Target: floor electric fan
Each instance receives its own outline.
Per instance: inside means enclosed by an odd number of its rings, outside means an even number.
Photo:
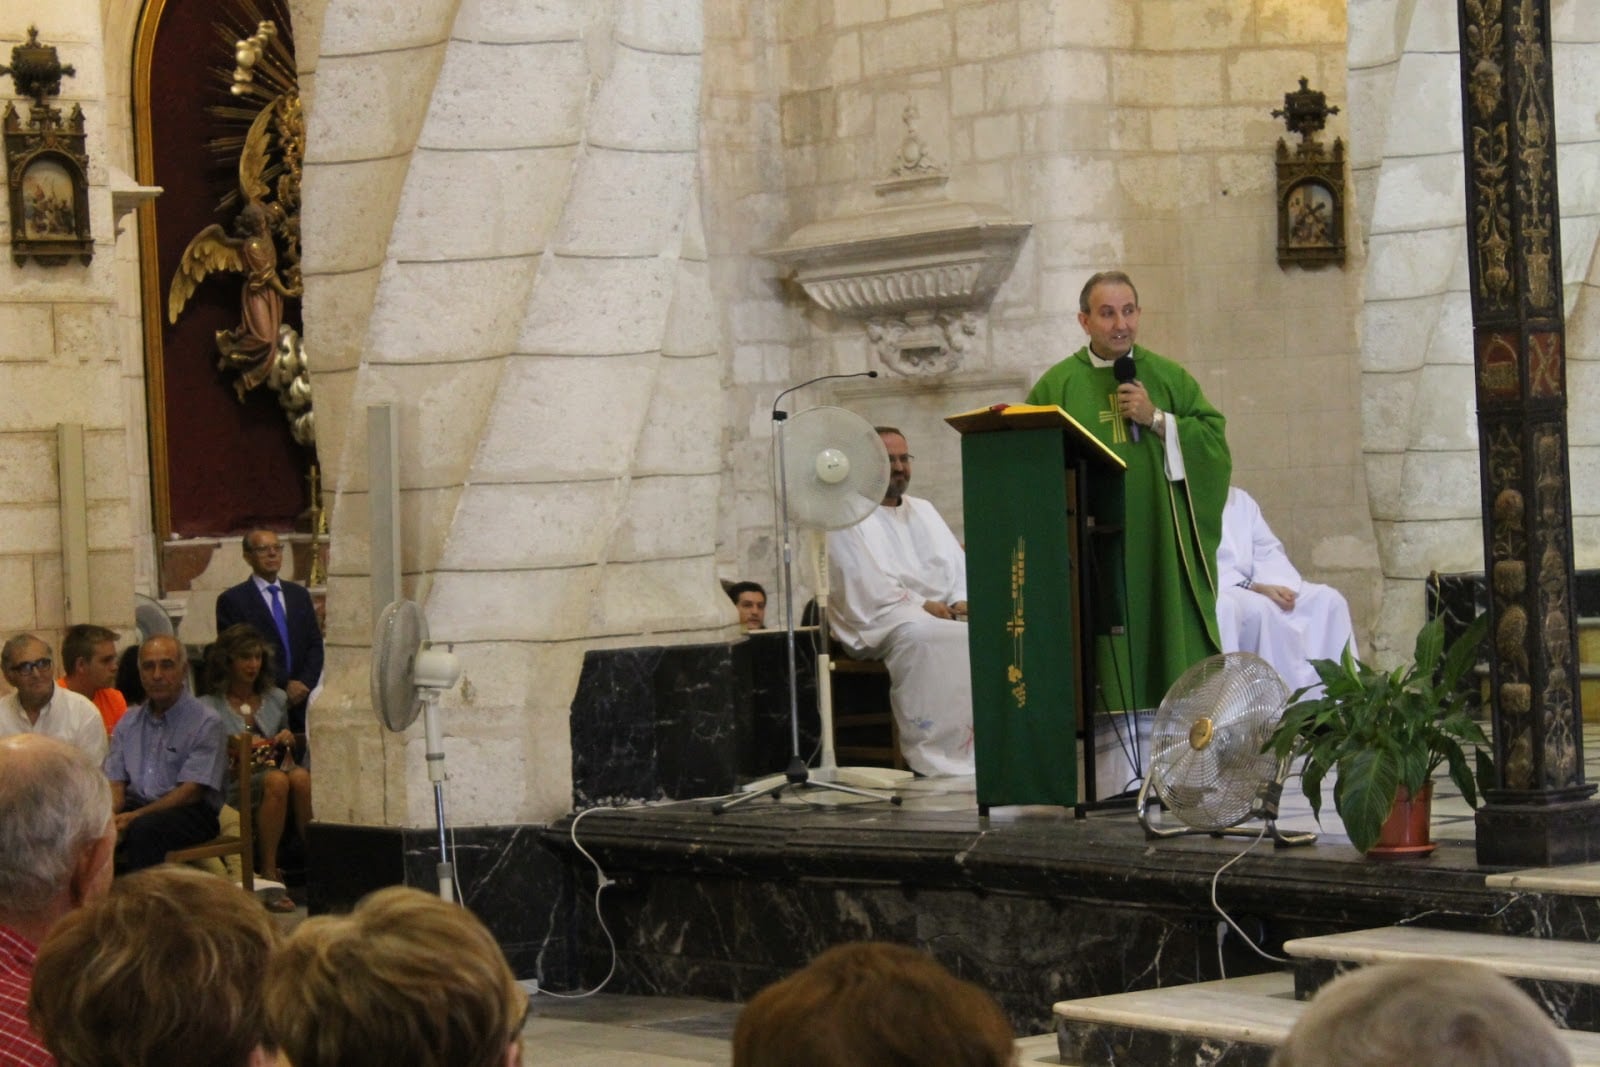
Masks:
[[[1308,832],[1282,833],[1275,824],[1288,764],[1262,750],[1287,705],[1289,690],[1274,668],[1253,653],[1237,652],[1208,657],[1185,671],[1164,696],[1152,725],[1150,767],[1137,799],[1138,816],[1148,838],[1166,838],[1196,833],[1256,836],[1257,831],[1237,825],[1249,817],[1265,820],[1266,830],[1279,845],[1310,844],[1316,835]],[[1155,826],[1150,809],[1152,795],[1183,824],[1180,828]]]
[[[831,713],[823,718],[824,767],[814,774],[808,767],[800,745],[793,592],[793,545],[798,526],[817,532],[845,528],[865,519],[880,503],[889,483],[889,460],[882,440],[870,423],[846,409],[828,406],[809,408],[790,418],[774,402],[773,414],[779,514],[778,520],[788,661],[791,739],[791,762],[783,775],[753,783],[749,791],[734,800],[712,806],[716,814],[762,796],[775,796],[788,788],[814,787],[899,804],[901,799],[851,785],[832,763]],[[818,693],[829,687],[825,648],[819,658]]]
[[[386,606],[375,628],[369,692],[380,722],[394,733],[406,730],[421,712],[424,718],[427,768],[433,787],[440,858],[437,868],[440,897],[447,901],[455,901],[454,865],[448,844],[443,783],[446,779],[441,723],[437,707],[439,694],[453,686],[461,674],[460,660],[447,649],[436,649],[429,640],[427,621],[421,607],[412,600],[397,600]]]

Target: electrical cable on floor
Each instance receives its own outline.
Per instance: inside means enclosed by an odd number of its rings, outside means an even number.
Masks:
[[[1524,893],[1514,893],[1504,904],[1492,912],[1485,914],[1445,908],[1429,909],[1414,915],[1395,920],[1392,925],[1398,926],[1411,924],[1427,917],[1438,915],[1444,915],[1477,919],[1496,918],[1529,895]]]
[[[545,987],[541,980],[538,987],[531,995],[535,996],[544,995],[561,999],[582,999],[595,995],[604,989],[614,975],[618,959],[615,940],[604,919],[601,909],[601,896],[604,890],[614,885],[615,881],[609,878],[593,855],[579,841],[577,835],[578,824],[585,817],[598,810],[615,810],[615,807],[593,807],[576,814],[569,828],[569,836],[575,848],[594,867],[597,877],[597,884],[594,896],[594,908],[597,920],[610,948],[611,957],[609,969],[604,979],[592,989],[576,993],[559,993]],[[730,799],[739,794],[726,794],[720,797],[709,797],[659,802],[645,802],[641,806],[661,808],[693,803]]]
[[[1213,909],[1229,928],[1233,929],[1255,953],[1267,960],[1278,963],[1290,963],[1288,959],[1270,954],[1264,950],[1252,939],[1239,926],[1220,905],[1217,898],[1217,888],[1221,876],[1228,868],[1241,859],[1263,840],[1268,830],[1264,822],[1262,828],[1243,850],[1225,862],[1215,873],[1211,882],[1210,893],[1210,902]],[[1223,958],[1222,947],[1226,929],[1219,929],[1217,950],[1220,977],[1227,978]]]
[[[615,883],[606,874],[594,856],[578,842],[577,831],[578,824],[584,817],[602,808],[589,808],[575,816],[570,827],[570,838],[575,848],[593,865],[598,879],[594,897],[594,908],[597,920],[610,948],[611,960],[607,975],[593,989],[575,993],[558,993],[544,987],[542,981],[535,995],[545,995],[561,999],[583,999],[601,992],[615,974],[618,957],[616,943],[603,917],[601,909],[601,893]]]

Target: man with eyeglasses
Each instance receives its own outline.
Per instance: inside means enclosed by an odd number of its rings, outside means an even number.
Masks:
[[[15,691],[0,699],[0,736],[34,733],[57,738],[77,747],[97,763],[105,757],[107,750],[106,730],[98,710],[87,698],[56,685],[50,646],[32,634],[24,632],[9,639],[0,650],[0,668]]]
[[[855,656],[885,660],[891,679],[890,700],[907,766],[923,775],[965,775],[974,773],[971,685],[966,625],[967,599],[964,550],[931,502],[907,494],[913,459],[906,438],[897,428],[885,426],[876,428],[890,456],[890,481],[880,506],[859,524],[827,534],[832,595],[829,601],[829,620],[834,636]]]
[[[243,557],[253,572],[250,578],[222,592],[216,603],[216,628],[219,635],[230,626],[244,622],[252,626],[273,646],[276,654],[276,684],[286,692],[289,707],[288,728],[297,735],[305,733],[307,699],[322,675],[324,655],[323,639],[312,599],[305,587],[279,578],[284,550],[275,531],[259,528],[250,530],[243,539]]]
[[[130,709],[116,726],[103,769],[112,786],[114,822],[121,839],[116,852],[116,871],[123,873],[161,864],[169,851],[206,842],[217,835],[228,761],[227,737],[221,715],[187,691],[188,659],[184,648],[169,634],[146,639],[138,653],[140,675],[147,701]]]

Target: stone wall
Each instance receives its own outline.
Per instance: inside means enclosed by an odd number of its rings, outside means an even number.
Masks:
[[[66,113],[75,105],[83,107],[87,135],[90,225],[95,247],[92,262],[44,266],[32,260],[16,265],[9,253],[11,234],[9,209],[0,213],[0,344],[0,562],[0,635],[31,629],[57,646],[60,628],[75,620],[121,627],[131,625],[136,572],[147,579],[150,538],[144,466],[143,394],[139,339],[137,249],[131,231],[118,236],[111,186],[131,184],[124,90],[112,89],[99,6],[86,3],[53,4],[22,0],[7,7],[7,23],[0,27],[0,57],[7,61],[31,24],[77,74],[63,78],[60,96],[46,101]],[[57,455],[57,424],[78,424],[83,428],[89,550],[88,603],[67,605]],[[25,123],[32,104],[14,97],[9,76],[2,87]]]
[[[732,636],[733,611],[714,580],[715,518],[722,477],[721,375],[701,218],[698,157],[702,31],[698,5],[635,2],[505,5],[483,2],[421,4],[404,20],[355,0],[332,0],[322,14],[309,115],[305,207],[306,325],[319,350],[319,434],[335,500],[329,588],[329,683],[313,732],[321,763],[360,769],[319,791],[318,816],[338,822],[420,825],[433,817],[420,727],[397,739],[376,726],[366,693],[370,625],[365,408],[391,403],[399,421],[402,554],[406,593],[424,605],[436,640],[452,642],[466,673],[444,710],[456,822],[539,821],[571,807],[569,710],[586,646],[664,645]]]

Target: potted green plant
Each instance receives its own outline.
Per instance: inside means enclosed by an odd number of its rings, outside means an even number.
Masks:
[[[1323,689],[1311,697],[1314,686],[1297,690],[1263,751],[1272,751],[1282,760],[1304,758],[1302,786],[1314,814],[1320,819],[1322,781],[1331,770],[1338,772],[1332,799],[1353,845],[1366,854],[1375,847],[1397,801],[1430,800],[1433,775],[1442,764],[1469,804],[1476,807],[1479,787],[1493,783],[1493,769],[1488,740],[1470,714],[1463,679],[1473,665],[1489,622],[1481,615],[1444,653],[1443,617],[1433,618],[1418,633],[1413,661],[1386,673],[1355,659],[1347,649],[1341,661],[1314,660]],[[1421,823],[1426,842],[1426,813]],[[1415,846],[1394,851],[1423,851]],[[1475,768],[1469,764],[1468,754],[1475,756]]]

